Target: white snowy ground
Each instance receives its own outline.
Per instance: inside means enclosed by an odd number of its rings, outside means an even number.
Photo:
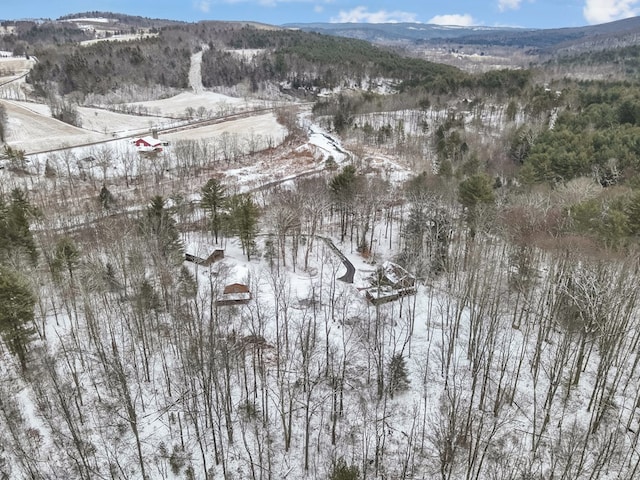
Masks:
[[[77,128],[51,118],[47,106],[24,102],[4,102],[10,110],[8,145],[31,152],[53,148],[63,148],[71,142],[84,143],[102,141],[107,143],[65,149],[55,152],[28,155],[28,170],[42,176],[46,163],[60,176],[75,175],[88,175],[96,181],[115,181],[127,172],[130,177],[154,170],[156,164],[171,172],[181,161],[176,156],[176,145],[182,141],[196,141],[208,144],[220,163],[224,157],[224,148],[233,149],[232,155],[244,155],[253,150],[258,151],[279,146],[287,132],[272,113],[265,113],[161,135],[161,139],[170,141],[170,145],[155,159],[141,157],[129,138],[113,139],[113,136],[129,135],[133,133],[148,134],[149,127],[165,126],[173,121],[165,117],[150,117],[121,114],[98,109],[81,108],[82,121],[94,131]],[[268,150],[257,155],[246,165],[241,161],[239,167],[235,160],[230,164],[220,164],[219,171],[240,191],[246,191],[272,182],[294,177],[305,172],[320,171],[325,168],[324,161],[331,157],[341,166],[351,158],[337,138],[318,125],[304,119],[304,126],[309,134],[308,140],[297,147],[289,154],[277,155]],[[381,156],[369,160],[374,167],[384,170],[386,177],[399,182],[406,179],[411,172],[385,157]],[[191,94],[180,94],[181,99],[158,100],[154,105],[168,105],[170,109],[179,103],[181,110],[185,98],[200,98]],[[203,97],[232,99],[208,92]],[[82,161],[92,157],[100,161]]]
[[[144,33],[142,34],[114,34],[112,35],[80,42],[81,45],[86,46],[94,44],[101,42],[109,41],[114,42],[123,41],[131,41],[154,37],[158,35],[157,33]],[[87,21],[95,21],[99,19],[90,19]],[[90,28],[94,26],[89,26]]]
[[[322,479],[332,456],[343,456],[361,465],[363,451],[373,452],[376,436],[380,434],[380,418],[385,419],[382,427],[386,436],[386,456],[397,455],[406,447],[407,435],[415,435],[417,418],[440,418],[443,387],[441,350],[450,333],[449,321],[462,307],[454,298],[427,287],[420,287],[418,295],[376,308],[368,304],[358,287],[366,272],[360,272],[357,284],[350,285],[334,281],[344,270],[340,260],[319,241],[312,256],[312,267],[308,272],[283,269],[278,285],[283,286],[289,307],[287,313],[292,335],[299,335],[298,328],[308,322],[311,314],[302,304],[320,291],[326,300],[330,294],[337,298],[334,315],[329,314],[329,303],[319,306],[317,355],[322,350],[327,338],[336,357],[346,356],[348,385],[345,400],[345,410],[338,425],[339,446],[331,446],[326,426],[330,415],[326,386],[320,387],[313,399],[313,451],[311,471]],[[243,279],[251,286],[254,298],[249,305],[235,307],[233,332],[239,338],[257,333],[250,319],[259,305],[262,312],[273,312],[277,307],[273,273],[265,259],[247,261],[236,240],[225,241],[225,260],[208,267],[185,263],[197,280],[201,298],[214,298],[222,286]],[[157,357],[154,361],[153,381],[140,383],[134,387],[139,403],[145,406],[138,419],[145,457],[150,461],[156,457],[159,444],[171,445],[178,442],[174,417],[184,415],[180,391],[168,397],[162,384],[161,362]],[[364,339],[378,314],[384,318],[386,359],[403,349],[409,371],[410,389],[389,401],[384,411],[370,392],[374,389],[366,352],[369,347]],[[272,472],[282,472],[282,478],[303,478],[302,445],[304,416],[302,391],[295,401],[293,445],[289,452],[284,452],[276,417],[280,406],[275,375],[272,369],[267,375],[271,393],[268,400],[272,414]],[[247,451],[257,455],[259,444],[241,412],[242,392],[234,388],[234,429],[246,429],[244,438],[227,447],[227,468],[237,478],[250,478],[251,472]],[[465,308],[461,313],[461,327],[453,360],[457,376],[451,381],[462,382],[469,369],[467,358],[469,311]],[[71,321],[63,315],[47,318],[47,336],[54,352],[58,338],[62,343],[70,334]],[[26,389],[21,395],[22,410],[31,428],[44,433],[48,430],[35,413],[29,393]],[[192,433],[183,438],[196,478],[203,478],[196,434]],[[264,318],[266,322],[259,332],[271,346],[277,341],[273,316],[269,313]],[[514,416],[500,426],[507,431],[526,428],[526,417]],[[515,350],[520,347],[520,332],[509,328],[504,331],[514,338],[510,346]],[[389,478],[399,478],[401,465],[387,465]],[[132,449],[123,454],[122,462],[135,466],[135,456]],[[348,254],[359,269],[373,269],[356,255]],[[96,400],[89,391],[85,395],[85,408],[89,408]],[[422,478],[432,478],[436,471],[422,467]],[[170,364],[178,366],[178,360],[167,350]],[[181,478],[168,473],[164,476],[157,473],[151,478]],[[106,420],[94,414],[87,422],[100,422]],[[518,404],[525,405],[528,401],[525,395],[517,397]],[[214,478],[222,478],[221,466],[216,466]],[[292,373],[292,381],[299,380],[301,372],[297,370]],[[210,289],[212,277],[218,285],[214,293]],[[188,241],[198,241],[197,235],[191,234]],[[273,360],[272,348],[264,353]],[[183,427],[190,431],[187,416]],[[202,242],[211,242],[204,234]],[[296,361],[289,368],[299,368]]]
[[[333,281],[344,272],[344,267],[331,251],[318,241],[313,252],[311,268],[307,271],[282,270],[293,307],[289,310],[291,325],[301,325],[310,314],[302,304],[322,287],[325,291],[333,285],[338,299],[332,314],[327,313],[329,305],[322,305],[318,342],[322,345],[327,337],[335,354],[348,356],[349,392],[346,399],[344,416],[339,425],[340,446],[332,447],[320,425],[326,425],[331,410],[323,389],[314,400],[314,448],[323,454],[313,456],[312,470],[322,477],[331,455],[342,455],[362,463],[362,450],[372,452],[382,417],[387,437],[386,451],[388,455],[401,453],[417,418],[436,423],[447,409],[442,402],[446,395],[445,381],[455,382],[463,392],[467,387],[471,368],[468,358],[469,330],[473,307],[465,307],[445,285],[421,286],[417,295],[374,308],[367,303],[360,288],[366,285],[366,277],[376,268],[354,251],[350,243],[341,244],[335,239],[337,245],[357,267],[356,281],[353,286]],[[289,178],[294,172],[321,169],[330,155],[341,165],[352,155],[331,135],[316,125],[308,124],[309,141],[295,149],[288,158],[270,158],[268,153],[257,163],[227,171],[225,180],[246,191],[272,180]],[[411,383],[409,391],[390,400],[386,411],[378,411],[379,406],[371,394],[371,365],[367,364],[365,332],[379,314],[383,316],[386,339],[385,359],[404,348]],[[138,400],[145,405],[140,421],[146,458],[154,458],[160,443],[170,444],[178,441],[169,415],[184,415],[178,396],[171,398],[161,395],[163,373],[160,369],[161,362],[156,358],[153,382],[139,385]],[[255,294],[253,303],[239,309],[237,333],[255,333],[248,321],[258,302],[264,312],[272,312],[276,308],[273,278],[267,261],[258,257],[248,263],[236,241],[227,241],[225,247],[225,261],[214,268],[227,264],[232,271],[249,272],[249,281]],[[500,419],[499,442],[525,452],[530,441],[532,404],[530,370],[525,367],[513,407]],[[301,462],[302,414],[300,405],[296,403],[294,435],[297,443],[287,454],[279,443],[273,447],[275,471],[284,472],[282,478],[303,478]],[[512,328],[510,318],[498,318],[500,326],[496,352],[506,352],[516,358],[521,350],[528,347],[522,331]],[[245,447],[239,440],[227,452],[229,467],[237,478],[250,478],[250,469],[245,450],[256,453],[257,442],[249,433]],[[55,316],[49,311],[46,322],[51,347],[55,352],[70,334],[70,319],[59,313]],[[584,375],[585,382],[574,394],[570,408],[562,414],[570,415],[581,428],[589,421],[583,409],[574,408],[576,400],[587,396],[595,377],[594,366],[590,365]],[[131,167],[120,160],[131,153],[131,146],[123,140],[117,140],[114,164],[107,167],[107,178],[116,178],[122,168],[143,168],[146,161],[138,157]],[[25,388],[19,397],[28,426],[46,433],[47,428],[34,412],[33,393]],[[389,180],[400,183],[410,172],[389,158],[374,156],[371,160],[388,173]],[[201,298],[210,298],[211,270],[191,264],[184,264],[197,277]],[[443,378],[445,345],[451,341],[451,321],[460,318],[458,336],[453,340],[452,377]],[[392,256],[382,225],[377,225],[375,256],[379,262]],[[186,443],[197,478],[204,478],[199,462],[195,435],[187,435]],[[41,174],[46,160],[60,162],[55,164],[64,177],[65,163],[62,157],[33,156],[32,161]],[[269,315],[264,330],[265,338],[272,346],[275,341],[275,327]],[[264,115],[260,124],[270,129],[280,128],[272,115]],[[104,419],[97,415],[89,420],[97,432]],[[133,449],[122,451],[131,464],[135,464]],[[248,124],[238,120],[236,133],[247,130]],[[274,413],[278,408],[278,399],[273,395],[269,400]],[[92,151],[79,150],[73,152],[74,157],[82,158]],[[431,478],[438,472],[423,469],[423,478]],[[240,402],[241,393],[234,390],[234,402]],[[541,379],[537,389],[544,390],[548,385]],[[88,393],[85,400],[89,405],[96,400]],[[233,422],[243,422],[237,409]],[[399,478],[399,472],[394,470],[388,478]],[[178,478],[169,473],[156,478]],[[221,469],[215,466],[216,476],[222,477]],[[95,445],[102,445],[106,439],[97,439]],[[75,163],[71,175],[79,172]],[[43,448],[55,448],[44,441]],[[232,272],[226,280],[236,279]],[[550,343],[546,349],[558,348]],[[435,455],[432,445],[427,448]],[[89,385],[90,379],[82,378]]]
[[[233,148],[233,155],[245,155],[252,148],[259,151],[270,145],[275,146],[279,145],[286,134],[286,129],[278,123],[275,116],[271,113],[246,117],[218,124],[183,130],[165,135],[160,135],[160,139],[169,141],[170,145],[154,158],[142,156],[130,138],[111,140],[99,144],[65,149],[55,152],[28,155],[28,170],[34,173],[43,174],[46,163],[61,176],[89,174],[91,178],[101,182],[108,181],[114,182],[123,177],[126,171],[128,176],[133,177],[155,170],[157,166],[169,171],[176,168],[183,161],[178,156],[177,144],[182,141],[196,141],[211,144],[212,151],[217,151],[216,158],[204,159],[209,162],[222,161],[224,152],[219,146],[223,139],[228,148]],[[88,135],[75,128],[54,120],[46,124],[59,126],[69,132],[78,132],[76,137],[71,137],[67,134],[67,138],[76,138],[82,141],[96,141],[106,137],[97,133]],[[36,142],[27,140],[23,143],[16,141],[9,143],[17,148],[21,145],[44,148],[47,141],[52,145],[53,140],[47,135]],[[266,160],[244,168],[262,170],[265,177],[281,166],[271,164]],[[36,134],[39,124],[28,122],[26,130]],[[100,112],[96,118],[98,123],[103,113],[107,116],[128,116],[107,112]],[[12,129],[17,127],[15,122],[18,117],[13,116]],[[98,161],[82,161],[92,157]],[[141,130],[140,133],[146,135],[149,131]],[[237,175],[234,171],[228,175]],[[52,130],[49,135],[56,135]]]
[[[150,112],[163,116],[183,118],[187,109],[191,108],[195,110],[202,107],[216,115],[226,115],[238,112],[249,108],[256,103],[261,105],[264,103],[247,101],[245,99],[233,97],[209,91],[203,91],[198,93],[190,92],[183,92],[173,97],[166,99],[138,102],[127,104],[131,107],[143,106]]]
[[[32,57],[28,59],[21,57],[13,57],[11,52],[0,52],[0,99],[14,99],[19,100],[26,99],[25,89],[27,88],[25,78],[27,73],[35,64],[36,60]]]
[[[167,99],[132,104],[146,107],[153,115],[147,116],[123,114],[95,108],[79,107],[81,128],[74,127],[52,118],[48,105],[30,102],[4,101],[8,116],[8,129],[7,144],[30,152],[70,146],[140,133],[149,133],[152,128],[170,128],[184,124],[184,115],[187,108],[197,109],[200,105],[221,114],[227,114],[247,109],[251,106],[241,99],[205,91],[197,95],[189,92],[185,92]],[[195,130],[190,134],[191,138],[196,137]]]
[[[0,84],[10,81],[26,73],[34,64],[35,60],[31,59],[27,59],[24,57],[14,57],[8,52],[0,52]]]

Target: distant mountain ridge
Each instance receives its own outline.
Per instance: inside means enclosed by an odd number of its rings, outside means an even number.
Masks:
[[[355,23],[329,23],[287,24],[282,27],[360,39],[376,43],[440,44],[444,43],[472,45],[502,46],[532,49],[547,52],[566,49],[575,50],[582,45],[586,48],[596,48],[600,44],[604,47],[614,44],[619,45],[637,44],[640,38],[640,16],[598,25],[549,29],[472,26],[446,26],[417,23],[383,23],[377,24]]]
[[[281,25],[285,28],[293,28],[301,30],[360,39],[369,41],[380,40],[396,41],[400,40],[409,41],[417,41],[435,39],[453,39],[476,34],[480,32],[496,33],[501,32],[529,32],[533,29],[502,27],[473,26],[468,27],[458,26],[447,26],[419,23],[294,23]]]
[[[495,56],[499,64],[509,64],[511,58],[518,55],[522,65],[540,60],[545,61],[555,56],[578,55],[589,52],[640,45],[640,16],[598,25],[549,29],[480,26],[448,26],[420,23],[290,23],[282,25],[270,25],[247,21],[222,21],[210,20],[196,23],[144,17],[100,11],[67,14],[57,19],[0,20],[0,38],[10,33],[17,34],[18,43],[6,43],[5,48],[20,52],[27,43],[53,41],[65,43],[82,41],[116,34],[156,32],[164,28],[186,28],[190,25],[203,24],[227,25],[233,28],[244,25],[254,27],[259,30],[296,30],[319,33],[330,36],[356,39],[379,45],[397,47],[410,55],[460,67],[459,58],[446,59],[437,52],[447,52]],[[39,29],[30,31],[35,25]]]

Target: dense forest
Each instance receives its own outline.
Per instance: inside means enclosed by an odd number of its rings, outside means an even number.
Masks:
[[[16,31],[9,35],[0,36],[0,49],[11,52],[17,55],[26,55],[33,54],[36,48],[48,45],[59,45],[91,39],[91,37],[88,33],[72,25],[58,24],[48,24],[38,25],[34,22],[21,22],[16,25]]]
[[[567,71],[582,67],[588,67],[597,68],[606,73],[616,77],[637,80],[640,73],[639,66],[640,48],[636,45],[626,46],[626,47],[602,49],[588,52],[570,55],[560,55],[544,63],[546,68],[561,68]]]
[[[63,95],[74,93],[82,95],[90,93],[103,94],[115,90],[124,85],[135,84],[148,87],[159,85],[166,87],[186,88],[187,84],[190,55],[190,47],[177,42],[172,44],[154,38],[144,41],[143,45],[132,43],[103,42],[90,46],[52,48],[36,51],[39,61],[30,74],[30,80],[43,97],[52,89]]]
[[[250,26],[207,22],[188,27],[169,27],[162,29],[157,37],[123,43],[103,42],[86,46],[67,45],[35,50],[39,62],[30,75],[30,80],[41,93],[56,85],[61,94],[107,93],[124,84],[135,84],[143,86],[161,85],[165,87],[184,88],[187,83],[189,59],[192,52],[206,46],[203,55],[202,80],[205,87],[232,86],[247,80],[254,91],[267,82],[287,81],[293,90],[344,87],[347,80],[360,87],[375,78],[390,78],[401,90],[420,86],[436,93],[454,93],[458,91],[479,90],[493,94],[513,95],[525,87],[530,76],[529,72],[507,70],[488,72],[478,77],[470,76],[455,68],[422,60],[409,58],[363,41],[333,37],[297,31],[267,30]],[[262,52],[249,60],[233,54],[233,49],[257,49]]]

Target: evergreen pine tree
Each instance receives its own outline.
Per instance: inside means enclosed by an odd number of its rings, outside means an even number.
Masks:
[[[255,238],[257,234],[257,227],[260,211],[250,195],[235,195],[229,199],[229,213],[227,219],[228,226],[231,232],[239,237],[243,251],[247,256],[247,260],[251,260],[251,254],[255,245]]]
[[[35,331],[33,326],[35,298],[30,288],[26,282],[19,274],[0,265],[0,335],[11,353],[17,357],[23,370],[27,369],[27,361],[28,345]]]
[[[39,211],[31,205],[23,191],[19,189],[13,189],[10,195],[9,202],[0,196],[0,256],[6,257],[18,253],[22,253],[27,255],[34,264],[37,259],[37,251],[33,235],[30,228],[31,221],[39,215]]]
[[[216,243],[218,242],[218,237],[222,223],[221,210],[226,202],[226,191],[224,186],[218,180],[211,178],[201,190],[201,206],[209,215],[209,225],[214,235]]]
[[[341,241],[343,241],[347,233],[347,219],[355,197],[357,189],[357,177],[354,165],[348,165],[343,168],[342,172],[332,178],[329,184],[329,189],[332,195],[337,208],[340,213]]]
[[[139,316],[143,316],[147,313],[153,311],[159,311],[162,305],[161,299],[151,283],[145,278],[140,284],[136,292],[135,299],[135,308]]]
[[[470,230],[470,234],[472,238],[474,237],[478,226],[478,213],[483,206],[487,206],[493,204],[495,200],[493,189],[493,181],[488,175],[481,173],[471,176],[460,183],[459,190],[459,200],[465,209],[466,217]]]
[[[102,276],[102,278],[109,291],[115,292],[121,289],[122,287],[116,276],[116,272],[115,268],[112,264],[108,262],[105,266]]]
[[[394,394],[406,391],[409,387],[410,383],[406,366],[406,363],[402,354],[399,353],[392,356],[388,366],[388,381],[387,386],[389,394],[393,398]]]
[[[56,171],[54,167],[50,164],[49,159],[47,159],[45,165],[44,174],[46,178],[52,178],[56,176]]]
[[[155,239],[158,251],[163,256],[167,257],[174,253],[181,253],[182,247],[179,233],[174,220],[166,207],[165,199],[161,196],[154,196],[146,210],[141,226],[143,232],[149,235]]]
[[[7,129],[6,127],[8,118],[6,113],[6,109],[4,105],[0,105],[0,142],[5,142]]]
[[[51,266],[53,274],[57,276],[63,271],[68,272],[70,281],[73,281],[73,274],[80,261],[80,253],[77,247],[71,238],[66,236],[57,241],[54,256]]]
[[[331,470],[329,475],[328,480],[360,480],[361,477],[359,468],[355,465],[348,465],[343,458],[338,458],[334,463]]]
[[[113,207],[115,203],[115,199],[112,194],[107,188],[106,185],[103,185],[99,194],[99,200],[101,207],[105,210],[109,210]]]
[[[198,290],[197,282],[195,278],[188,268],[183,265],[180,270],[178,281],[178,291],[181,297],[188,298],[195,298],[197,294]]]

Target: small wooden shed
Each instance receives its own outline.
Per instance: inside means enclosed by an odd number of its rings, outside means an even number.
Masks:
[[[224,259],[224,250],[220,248],[204,243],[190,243],[185,246],[185,260],[199,265],[208,266],[220,260]]]
[[[247,304],[252,298],[252,296],[248,285],[239,283],[233,283],[224,287],[223,294],[216,301],[216,306],[223,306],[243,304]]]

